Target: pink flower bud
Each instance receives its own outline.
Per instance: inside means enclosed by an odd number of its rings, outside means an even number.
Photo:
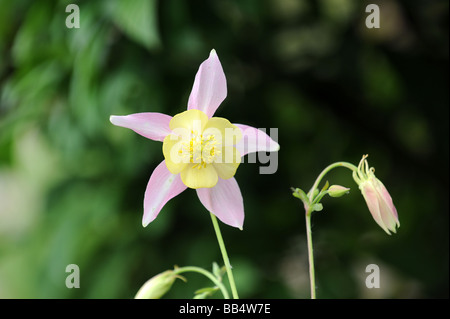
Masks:
[[[374,168],[369,168],[366,158],[364,155],[358,167],[358,170],[353,173],[353,176],[359,187],[370,211],[374,219],[377,223],[386,233],[390,235],[390,232],[396,233],[396,228],[400,227],[397,211],[394,205],[391,197],[385,186],[383,184],[379,179],[375,177]]]

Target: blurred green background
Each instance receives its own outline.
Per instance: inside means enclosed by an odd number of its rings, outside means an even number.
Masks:
[[[357,164],[363,154],[369,154],[369,162],[390,192],[398,209],[401,226],[396,235],[388,236],[375,224],[358,189],[347,170],[334,170],[327,178],[331,183],[352,187],[349,195],[339,199],[325,198],[323,211],[312,216],[316,260],[317,294],[318,298],[449,298],[449,196],[448,1],[265,0],[161,1],[140,0],[66,1],[0,0],[0,298],[131,298],[148,278],[174,266],[194,265],[210,269],[213,261],[223,264],[210,219],[192,189],[170,201],[155,221],[145,228],[141,225],[144,190],[152,171],[163,159],[160,143],[143,138],[132,131],[111,125],[108,116],[152,111],[173,115],[185,109],[197,68],[215,47],[228,80],[228,96],[216,114],[234,122],[279,130],[278,172],[272,175],[259,175],[259,164],[242,164],[236,174],[244,199],[246,217],[243,231],[221,224],[241,298],[309,298],[304,215],[299,200],[291,196],[290,186],[309,189],[322,169],[332,162],[347,161]],[[166,298],[191,298],[195,290],[211,284],[197,274],[187,274],[188,284],[178,280]],[[365,6],[371,2],[381,5],[381,29],[367,29]],[[376,263],[381,269],[381,289],[366,289],[366,265]],[[65,284],[67,264],[78,264],[81,272],[80,289],[67,289]],[[80,5],[80,29],[68,29],[65,25],[67,4]]]

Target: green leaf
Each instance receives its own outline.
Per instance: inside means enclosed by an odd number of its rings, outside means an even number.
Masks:
[[[329,182],[327,180],[321,191],[322,192],[327,190],[329,186]]]
[[[117,0],[117,4],[112,11],[114,21],[123,32],[132,39],[146,47],[148,49],[154,49],[160,47],[160,40],[157,28],[157,5],[155,0],[135,0],[131,1],[127,0]]]
[[[317,203],[312,206],[313,211],[319,211],[323,210],[323,205],[321,203]]]
[[[298,198],[304,202],[308,203],[309,201],[308,197],[307,196],[303,190],[299,188],[291,188],[291,189],[293,193],[292,195],[297,198]]]

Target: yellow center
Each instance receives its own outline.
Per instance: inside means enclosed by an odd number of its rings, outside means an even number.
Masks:
[[[206,114],[198,110],[188,110],[173,117],[169,125],[172,133],[166,136],[163,143],[163,151],[167,168],[173,174],[179,174],[184,184],[191,188],[210,188],[216,185],[219,177],[223,179],[227,179],[233,177],[240,163],[240,155],[234,146],[238,143],[242,136],[241,130],[225,119],[214,117],[209,119]]]
[[[181,147],[178,152],[183,162],[187,161],[196,164],[191,168],[196,168],[198,169],[206,167],[206,164],[210,164],[214,162],[217,157],[221,155],[221,144],[217,139],[216,141],[215,135],[211,134],[204,136],[196,131],[191,130],[190,137],[189,141],[182,142]]]

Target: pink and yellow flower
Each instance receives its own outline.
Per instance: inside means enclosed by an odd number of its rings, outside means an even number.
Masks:
[[[400,227],[400,224],[396,208],[390,195],[386,188],[380,180],[375,177],[374,168],[369,168],[367,160],[367,154],[361,160],[356,171],[353,172],[353,177],[359,186],[360,189],[370,211],[374,219],[377,223],[386,233],[390,235],[390,232],[396,233],[396,228]]]
[[[278,151],[279,145],[261,130],[243,124],[233,124],[226,119],[212,116],[227,95],[226,78],[216,52],[212,50],[208,59],[201,64],[195,78],[192,90],[188,102],[187,110],[173,117],[159,113],[138,113],[125,116],[110,116],[111,124],[131,129],[146,138],[163,142],[163,154],[165,159],[156,167],[151,176],[144,195],[144,213],[142,222],[144,227],[154,220],[167,202],[188,188],[196,189],[197,195],[205,208],[226,224],[242,229],[244,218],[243,198],[234,176],[243,156],[251,152],[266,151]]]

